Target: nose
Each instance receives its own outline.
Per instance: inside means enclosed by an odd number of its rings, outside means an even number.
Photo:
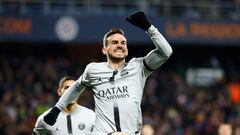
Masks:
[[[118,48],[122,48],[124,46],[120,43],[117,43],[116,46]]]
[[[117,44],[117,48],[122,48],[124,46],[121,44]]]

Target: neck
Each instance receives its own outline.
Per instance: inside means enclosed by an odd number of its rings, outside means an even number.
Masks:
[[[68,113],[69,114],[73,112],[75,109],[76,111],[77,103],[70,103],[65,109],[64,107],[64,112]]]
[[[115,70],[117,70],[121,68],[125,65],[125,60],[121,60],[123,61],[114,62],[116,61],[108,61],[108,64],[112,66],[111,67]]]

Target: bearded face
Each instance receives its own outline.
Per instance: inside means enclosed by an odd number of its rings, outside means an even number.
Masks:
[[[103,47],[102,52],[103,50],[103,54],[107,55],[108,59],[108,60],[113,61],[120,61],[125,60],[125,59],[128,54],[127,42],[125,37],[122,35],[117,33],[112,35],[107,38],[107,43],[108,43],[106,47]]]

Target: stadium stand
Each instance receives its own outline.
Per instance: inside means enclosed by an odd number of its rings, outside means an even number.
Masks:
[[[67,1],[63,0],[6,0],[0,0],[0,13],[3,14],[7,13],[16,14],[38,13],[49,14],[62,14],[88,15],[124,15],[137,9],[139,9],[145,12],[150,15],[156,16],[169,17],[179,17],[196,18],[223,19],[221,18],[239,20],[240,4],[239,0],[201,0],[196,1],[190,0],[180,0],[182,1],[174,0],[133,0],[131,1],[123,0],[70,0]]]

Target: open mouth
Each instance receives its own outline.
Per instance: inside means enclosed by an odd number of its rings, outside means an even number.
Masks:
[[[118,49],[114,51],[116,52],[114,53],[118,54],[122,54],[124,51],[122,49]]]

